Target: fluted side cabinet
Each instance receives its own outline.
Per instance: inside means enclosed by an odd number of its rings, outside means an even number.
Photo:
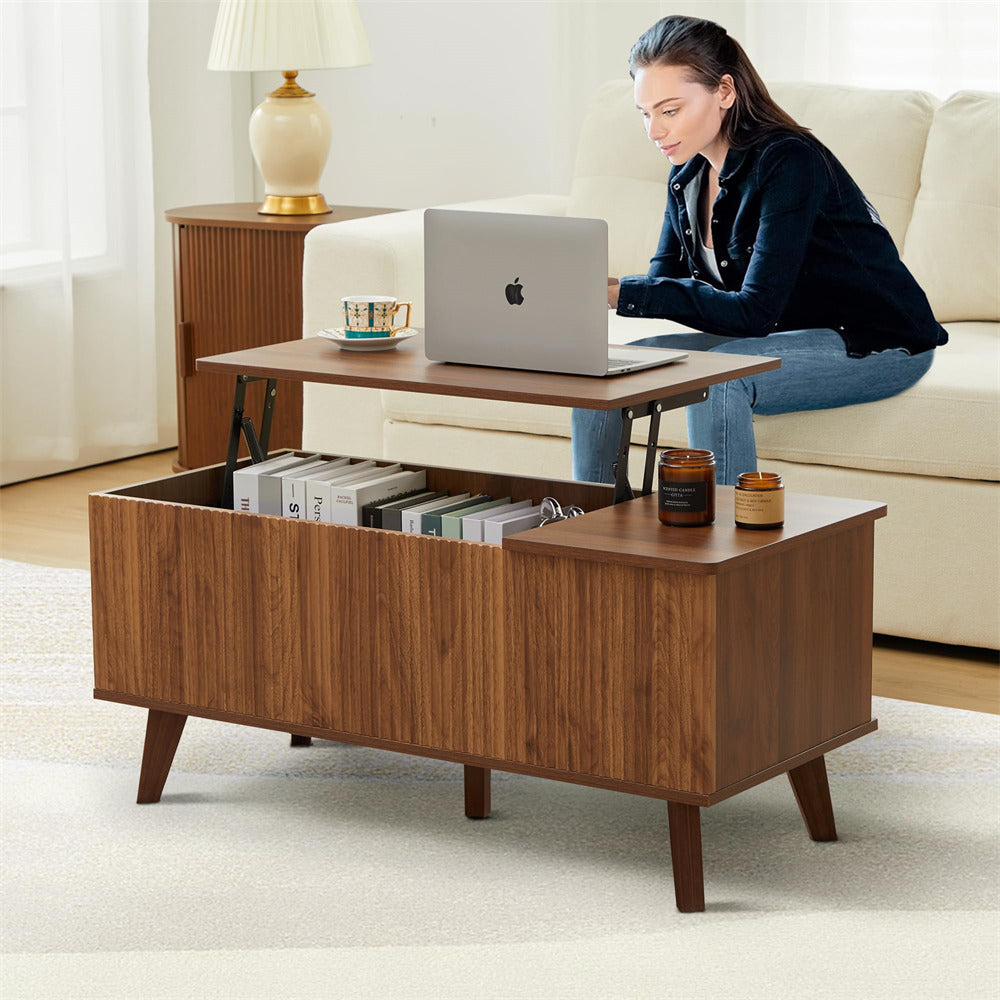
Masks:
[[[387,208],[336,206],[328,214],[311,216],[260,216],[256,202],[185,207],[167,211],[164,216],[173,226],[175,323],[179,449],[176,470],[192,469],[224,461],[233,401],[233,378],[195,370],[194,360],[198,357],[291,340],[302,336],[302,262],[305,235],[314,226],[395,211]],[[301,441],[301,384],[284,387],[282,405],[276,410],[270,438],[270,449],[299,448]],[[263,404],[263,382],[248,385],[246,412],[258,427]]]

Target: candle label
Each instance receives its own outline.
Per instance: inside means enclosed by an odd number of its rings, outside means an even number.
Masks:
[[[753,491],[736,489],[734,498],[735,520],[749,524],[771,524],[784,521],[784,490]]]
[[[707,509],[707,483],[703,481],[692,483],[661,482],[659,492],[659,506],[660,510],[685,513],[704,513]]]

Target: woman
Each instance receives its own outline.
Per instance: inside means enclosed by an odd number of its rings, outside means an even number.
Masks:
[[[914,385],[930,368],[934,348],[947,342],[947,333],[935,320],[926,297],[903,263],[876,211],[832,153],[776,105],[739,44],[719,24],[672,15],[659,21],[636,41],[629,58],[636,102],[650,139],[671,163],[664,227],[647,275],[608,280],[608,303],[622,316],[668,318],[705,332],[651,337],[632,342],[647,346],[779,357],[782,368],[712,387],[707,400],[687,409],[689,445],[716,453],[718,482],[733,485],[739,473],[757,469],[752,415],[831,408],[888,398]],[[572,411],[574,478],[611,483],[621,431],[620,412]]]

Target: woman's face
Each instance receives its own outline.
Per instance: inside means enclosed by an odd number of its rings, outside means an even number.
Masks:
[[[735,94],[731,76],[724,75],[717,90],[710,90],[704,85],[689,79],[690,70],[683,66],[654,65],[636,69],[634,80],[635,105],[642,113],[648,137],[674,165],[682,164],[701,152],[718,168],[724,160],[728,145],[720,134],[725,111],[734,104]]]

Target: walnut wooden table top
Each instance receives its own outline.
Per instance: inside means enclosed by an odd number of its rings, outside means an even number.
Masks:
[[[504,550],[698,574],[712,574],[803,541],[803,536],[820,537],[865,520],[873,520],[886,516],[887,505],[875,502],[788,493],[785,500],[786,521],[783,528],[771,530],[748,530],[734,526],[734,487],[719,486],[716,495],[716,522],[710,526],[668,527],[658,522],[656,493],[588,513],[586,517],[572,518],[513,535],[503,540]]]
[[[166,221],[176,225],[223,228],[233,227],[281,231],[307,231],[319,225],[395,212],[399,209],[339,205],[331,206],[331,211],[323,214],[294,216],[266,215],[259,213],[259,202],[203,205],[174,208],[165,212]]]
[[[390,352],[342,352],[334,342],[314,337],[202,358],[195,365],[200,371],[428,393],[607,410],[688,393],[733,379],[780,367],[778,359],[709,352],[691,352],[688,358],[666,366],[613,377],[566,375],[434,362],[424,357],[422,332]]]

